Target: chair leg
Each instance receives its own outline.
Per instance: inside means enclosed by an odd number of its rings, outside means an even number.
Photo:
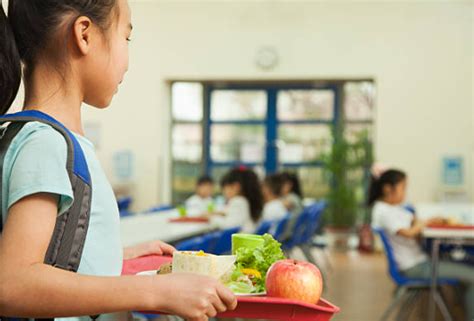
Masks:
[[[439,288],[435,294],[435,297],[434,297],[436,305],[437,305],[445,321],[452,321],[452,317],[447,307],[445,298]]]
[[[311,249],[308,245],[304,244],[302,245],[299,246],[299,247],[302,251],[306,258],[309,262],[315,265],[318,265],[314,256],[311,251]]]
[[[403,304],[403,308],[399,310],[396,320],[399,321],[405,321],[409,320],[409,318],[414,309],[416,301],[417,301],[420,296],[420,291],[417,289],[411,289],[410,291],[409,289]]]
[[[327,249],[323,248],[322,250],[325,261],[327,266],[328,272],[332,272],[333,270],[333,266],[331,262],[331,260],[327,252]]]
[[[398,288],[396,291],[395,296],[388,308],[385,310],[381,318],[380,317],[380,321],[387,321],[394,309],[395,309],[405,296],[406,294],[406,289],[404,288]]]

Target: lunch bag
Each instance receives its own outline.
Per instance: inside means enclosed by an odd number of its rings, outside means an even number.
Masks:
[[[12,141],[26,123],[35,121],[49,125],[63,136],[67,144],[67,169],[73,192],[74,202],[67,212],[57,217],[52,238],[48,247],[44,262],[57,268],[73,272],[77,272],[80,263],[90,218],[92,190],[91,179],[85,157],[80,145],[72,133],[58,121],[42,112],[30,110],[17,113],[0,116],[0,129],[0,182],[3,182],[3,168],[5,155]],[[2,189],[0,189],[0,210],[2,207]],[[19,320],[14,318],[9,319],[0,317],[0,321],[13,320]],[[2,230],[2,220],[0,215],[0,235]],[[99,317],[94,315],[93,320]],[[41,319],[51,321],[54,319]]]

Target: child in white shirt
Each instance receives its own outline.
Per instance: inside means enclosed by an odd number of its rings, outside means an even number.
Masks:
[[[274,174],[276,175],[270,175],[266,177],[262,185],[262,191],[264,198],[265,203],[262,216],[262,220],[275,220],[283,218],[287,214],[288,210],[287,209],[280,198],[283,184],[282,176]]]
[[[384,229],[392,246],[395,259],[401,272],[409,277],[416,278],[424,278],[429,279],[431,275],[431,265],[426,254],[422,250],[417,241],[421,234],[426,224],[434,224],[439,223],[440,219],[436,218],[427,222],[423,222],[417,219],[413,214],[402,207],[402,203],[405,197],[407,182],[406,174],[398,170],[391,169],[384,172],[377,178],[373,178],[369,193],[369,205],[373,206],[372,213],[372,226]],[[439,277],[456,278],[467,285],[467,289],[465,297],[466,307],[466,320],[474,320],[474,314],[474,269],[464,264],[446,261],[439,262]]]
[[[198,216],[204,213],[208,212],[209,208],[213,203],[213,199],[212,197],[214,188],[214,184],[213,179],[207,176],[202,176],[197,182],[196,190],[194,195],[187,199],[185,203],[186,211],[188,216]]]
[[[236,168],[227,173],[221,180],[221,185],[223,194],[226,200],[226,204],[223,211],[211,214],[211,222],[222,229],[240,226],[242,233],[253,233],[255,229],[255,224],[258,222],[261,215],[263,201],[258,178],[256,174],[251,170],[244,168]]]

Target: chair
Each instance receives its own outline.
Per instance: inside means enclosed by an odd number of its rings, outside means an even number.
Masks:
[[[182,241],[175,246],[177,250],[182,251],[199,251],[201,250],[208,253],[212,251],[215,245],[216,241],[216,237],[215,233],[206,234],[201,236],[194,237],[187,240]]]
[[[310,244],[313,236],[317,229],[320,223],[320,219],[326,205],[325,201],[321,201],[313,204],[304,208],[302,212],[298,217],[295,224],[291,238],[283,243],[283,249],[290,249],[301,246],[303,244]]]
[[[159,205],[152,207],[144,212],[146,213],[154,213],[166,211],[172,210],[174,207],[171,205]]]
[[[269,220],[265,221],[262,221],[259,225],[255,231],[255,234],[260,235],[262,235],[268,233],[272,227],[274,223],[273,221]]]
[[[308,213],[307,217],[306,226],[302,233],[297,245],[302,251],[310,263],[316,264],[316,261],[311,251],[313,244],[313,237],[317,230],[319,226],[323,212],[327,204],[323,201],[321,201],[309,206],[306,209]]]
[[[388,264],[389,274],[396,286],[395,297],[380,319],[382,321],[388,320],[391,314],[399,304],[403,304],[404,309],[400,311],[398,320],[408,320],[417,300],[420,298],[422,293],[430,291],[431,281],[430,279],[418,278],[410,278],[405,276],[401,273],[395,260],[392,247],[384,230],[380,228],[372,228],[380,237],[384,246],[386,256]],[[438,278],[438,286],[448,285],[453,286],[459,283],[457,279],[442,278]],[[435,301],[443,314],[449,316],[444,319],[452,319],[449,315],[449,311],[444,310],[445,305],[443,297],[439,297],[439,301]]]
[[[285,235],[285,232],[289,222],[290,218],[290,214],[287,214],[286,216],[276,222],[275,228],[270,230],[273,236],[277,241],[282,242]]]
[[[231,228],[213,233],[215,234],[215,239],[214,248],[210,250],[210,253],[213,253],[219,255],[226,254],[231,252],[232,244],[232,234],[238,233],[239,232],[241,228],[239,227],[233,227],[235,228]]]
[[[119,210],[120,211],[125,210],[129,210],[131,202],[132,202],[132,197],[128,196],[126,197],[121,197],[117,199],[117,203]]]

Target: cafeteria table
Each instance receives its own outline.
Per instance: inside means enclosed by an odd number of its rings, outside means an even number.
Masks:
[[[445,321],[452,321],[452,318],[438,290],[438,276],[439,254],[440,245],[443,244],[470,245],[474,245],[474,226],[469,225],[467,226],[432,226],[428,227],[423,230],[423,238],[432,240],[432,253],[431,258],[432,262],[431,277],[430,300],[429,305],[429,321],[435,321],[435,303],[438,303],[440,310]]]
[[[153,213],[141,213],[121,218],[120,225],[122,244],[124,247],[155,240],[159,240],[170,243],[174,243],[181,240],[206,233],[215,229],[210,223],[196,222],[172,222],[172,220],[178,218],[179,214],[177,209]]]

